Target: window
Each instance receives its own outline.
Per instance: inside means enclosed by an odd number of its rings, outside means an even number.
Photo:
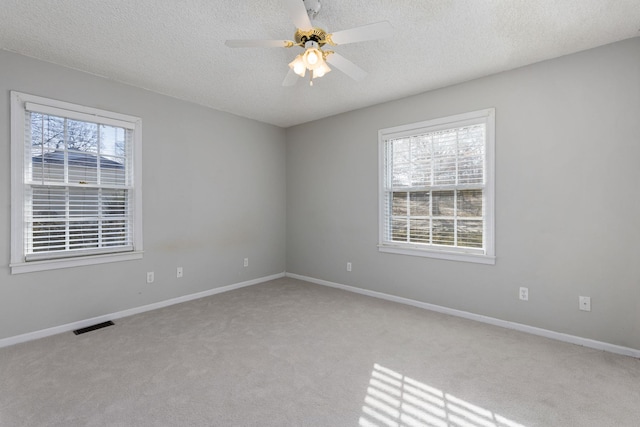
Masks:
[[[11,92],[12,106],[12,237],[11,274],[140,258],[142,257],[141,200],[141,122],[139,118],[53,100],[17,92]]]
[[[494,250],[494,185],[493,181],[494,137],[494,108],[440,119],[380,130],[379,135],[380,180],[379,189],[380,215],[379,248],[381,252],[387,252],[490,264],[495,263]]]

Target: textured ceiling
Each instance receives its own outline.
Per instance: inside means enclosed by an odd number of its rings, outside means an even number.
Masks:
[[[296,47],[289,49],[230,49],[223,44],[226,39],[292,39],[295,29],[281,0],[0,0],[0,48],[91,73],[228,112],[285,127],[422,92],[640,35],[640,0],[398,0],[322,0],[322,8],[317,18],[329,33],[387,19],[394,28],[394,36],[388,39],[344,45],[332,48],[370,73],[364,80],[356,83],[337,69],[316,81],[312,88],[301,78],[293,88],[281,86],[288,64],[301,50]]]

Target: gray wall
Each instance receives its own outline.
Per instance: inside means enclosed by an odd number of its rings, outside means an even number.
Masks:
[[[0,339],[278,273],[286,271],[625,346],[640,349],[640,201],[638,195],[640,147],[640,39],[635,39],[284,130],[0,50],[0,260],[0,335]],[[10,161],[9,90],[15,90],[139,116],[143,118],[144,260],[17,275],[9,275],[10,225]],[[377,129],[486,108],[496,107],[496,266],[491,266],[378,253],[377,246]],[[578,295],[592,296],[592,313],[578,311]],[[517,297],[519,286],[529,286],[530,300],[522,303]],[[145,271],[155,271],[156,283],[145,284]],[[185,278],[175,279],[175,267],[184,266]],[[242,268],[242,258],[250,257],[250,267]],[[346,261],[353,262],[353,272],[346,273]]]
[[[633,348],[640,348],[640,60],[640,37],[443,89],[287,129],[287,268],[289,272],[399,296]],[[482,109],[496,107],[496,266],[492,266],[379,253],[377,249],[377,129]],[[578,311],[578,295],[592,297],[592,312]],[[529,287],[529,302],[518,301],[518,287]],[[353,262],[353,272],[346,272],[347,261]]]
[[[0,51],[0,258],[0,331],[0,339],[245,281],[285,271],[285,132],[280,128],[216,111],[93,76],[6,52]],[[143,119],[143,186],[144,256],[142,260],[17,275],[11,275],[8,265],[10,257],[10,89],[137,116]],[[155,271],[155,284],[146,284],[146,271]],[[184,278],[176,279],[177,266],[184,267]],[[243,268],[243,257],[250,257],[249,267]]]

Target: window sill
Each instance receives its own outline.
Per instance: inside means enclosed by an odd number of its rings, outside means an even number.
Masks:
[[[133,260],[140,259],[144,256],[142,251],[130,252],[99,255],[78,257],[74,258],[56,259],[39,261],[35,261],[16,263],[10,264],[11,274],[19,274],[33,272],[67,268],[107,263]]]
[[[495,256],[491,256],[480,254],[476,254],[457,252],[450,252],[437,250],[421,249],[407,248],[379,245],[379,252],[413,256],[425,257],[445,260],[467,262],[491,265],[495,265]]]

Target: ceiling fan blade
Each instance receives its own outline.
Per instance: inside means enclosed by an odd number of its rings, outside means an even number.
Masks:
[[[358,66],[352,62],[341,55],[334,52],[326,56],[326,62],[327,62],[346,74],[354,80],[359,81],[365,78],[368,73]]]
[[[372,40],[376,40],[386,38],[391,36],[393,32],[393,28],[388,21],[381,21],[383,22],[374,23],[350,29],[339,31],[329,35],[331,40],[335,45]]]
[[[276,47],[290,47],[294,45],[294,42],[286,40],[226,40],[225,45],[232,48],[238,48],[261,47],[269,48]]]
[[[291,18],[295,26],[299,29],[304,30],[308,30],[313,28],[310,20],[305,6],[303,0],[285,0],[284,2]]]
[[[283,81],[282,86],[294,86],[297,81],[299,77],[293,70],[294,69],[289,69],[289,70]]]

